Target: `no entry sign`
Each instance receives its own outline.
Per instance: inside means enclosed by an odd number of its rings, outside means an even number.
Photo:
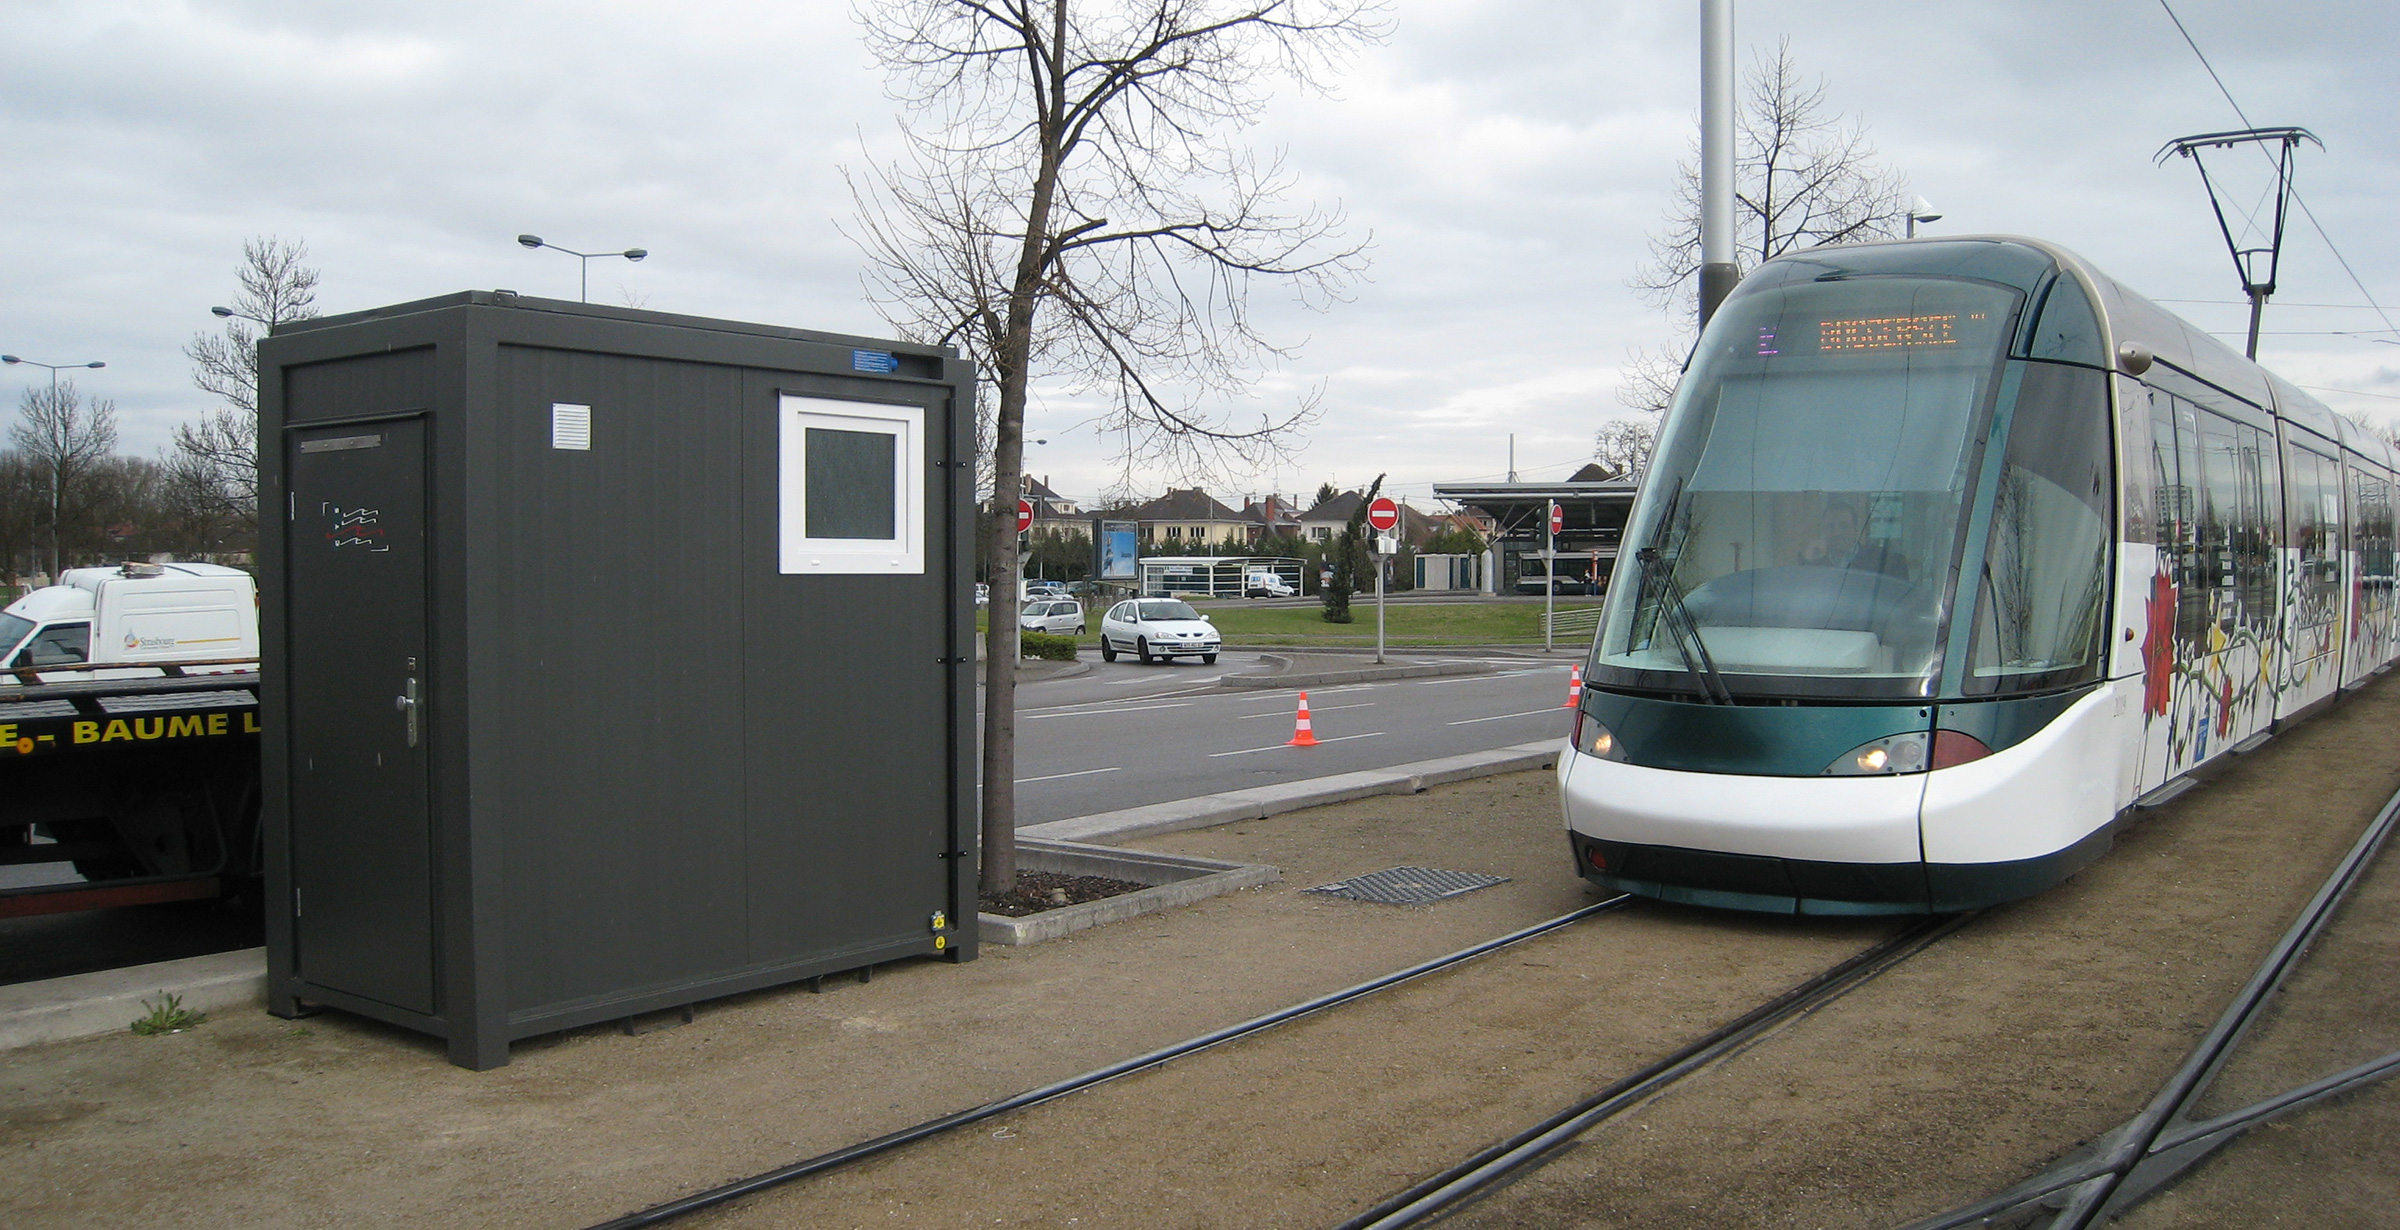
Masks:
[[[1381,532],[1389,532],[1399,524],[1399,513],[1396,503],[1388,497],[1378,497],[1369,506],[1367,521],[1374,529]]]
[[[1020,499],[1017,506],[1016,529],[1021,533],[1029,529],[1033,516],[1033,507],[1028,499]]]
[[[1549,530],[1553,535],[1563,530],[1563,509],[1561,505],[1554,501],[1549,504]]]

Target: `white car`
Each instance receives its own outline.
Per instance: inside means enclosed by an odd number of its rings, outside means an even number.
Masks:
[[[1062,635],[1082,635],[1086,630],[1086,620],[1080,603],[1071,599],[1037,598],[1026,603],[1020,610],[1019,623],[1021,630]]]
[[[1100,644],[1103,660],[1114,662],[1120,652],[1133,652],[1145,663],[1182,656],[1197,656],[1206,664],[1216,663],[1222,638],[1211,622],[1182,600],[1143,598],[1119,602],[1106,613],[1101,624]]]

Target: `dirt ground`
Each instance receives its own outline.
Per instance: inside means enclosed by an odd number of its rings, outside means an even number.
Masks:
[[[1535,772],[1140,842],[1147,847],[1281,865],[1285,882],[967,964],[906,963],[816,995],[794,988],[701,1005],[696,1024],[631,1037],[594,1028],[518,1045],[510,1067],[478,1075],[448,1066],[436,1042],[335,1013],[292,1024],[245,1012],[169,1038],[118,1036],[0,1054],[0,1151],[8,1225],[579,1225],[1082,1071],[1458,948],[1596,899],[1571,873],[1549,775]],[[1901,968],[1594,1134],[1548,1167],[1466,1211],[1470,1225],[1700,1226],[1897,1224],[1995,1190],[2129,1116],[2180,1058],[2383,799],[2399,787],[2400,690],[2386,685],[2298,729],[2125,835],[2115,853],[2057,891],[1992,913]],[[1768,919],[1646,905],[1605,915],[1418,985],[692,1220],[716,1226],[1330,1226],[1417,1177],[1631,1070],[1897,929],[1892,922]],[[2295,1224],[2339,1226],[2400,1205],[2391,1140],[2400,1102],[2388,1086],[2258,1133],[2140,1215],[2161,1226],[2269,1224],[2270,1211],[2315,1208]],[[2389,1048],[2400,874],[2379,875],[2258,1042],[2259,1066],[2227,1076],[2270,1091]],[[1311,897],[1301,889],[1401,863],[1507,875],[1510,882],[1424,909]],[[2200,1192],[2286,1185],[2310,1175],[2321,1205],[2274,1203],[2246,1222]]]

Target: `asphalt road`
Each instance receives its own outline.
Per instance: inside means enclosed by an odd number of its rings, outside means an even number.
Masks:
[[[1258,673],[1264,667],[1257,653],[1236,650],[1211,667],[1188,661],[1153,665],[1096,663],[1089,674],[1022,685],[1018,692],[1018,820],[1022,825],[1259,785],[1376,768],[1566,735],[1566,665],[1499,658],[1493,675],[1400,680],[1311,689],[1312,720],[1319,747],[1290,748],[1296,697],[1294,690],[1230,691],[1217,687],[1225,673]],[[0,920],[0,984],[196,955],[263,943],[256,913],[212,903],[191,903]],[[61,866],[0,868],[7,882],[30,884],[77,879]]]
[[[1223,691],[1217,683],[1227,673],[1258,673],[1257,654],[1235,651],[1211,667],[1178,660],[1175,664],[1095,663],[1091,674],[1019,686],[1018,697],[1017,809],[1020,826],[1156,802],[1405,763],[1566,735],[1566,665],[1496,658],[1497,674],[1392,680],[1309,689],[1315,748],[1291,748],[1297,697],[1294,689]]]

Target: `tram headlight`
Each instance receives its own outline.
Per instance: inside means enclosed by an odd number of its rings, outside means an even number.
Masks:
[[[1621,762],[1626,758],[1621,744],[1606,726],[1586,713],[1578,712],[1572,737],[1574,749],[1584,755]]]
[[[1889,775],[1922,771],[1927,767],[1928,736],[1922,731],[1889,736],[1865,743],[1836,758],[1823,772],[1827,775],[1847,776],[1870,775]]]

